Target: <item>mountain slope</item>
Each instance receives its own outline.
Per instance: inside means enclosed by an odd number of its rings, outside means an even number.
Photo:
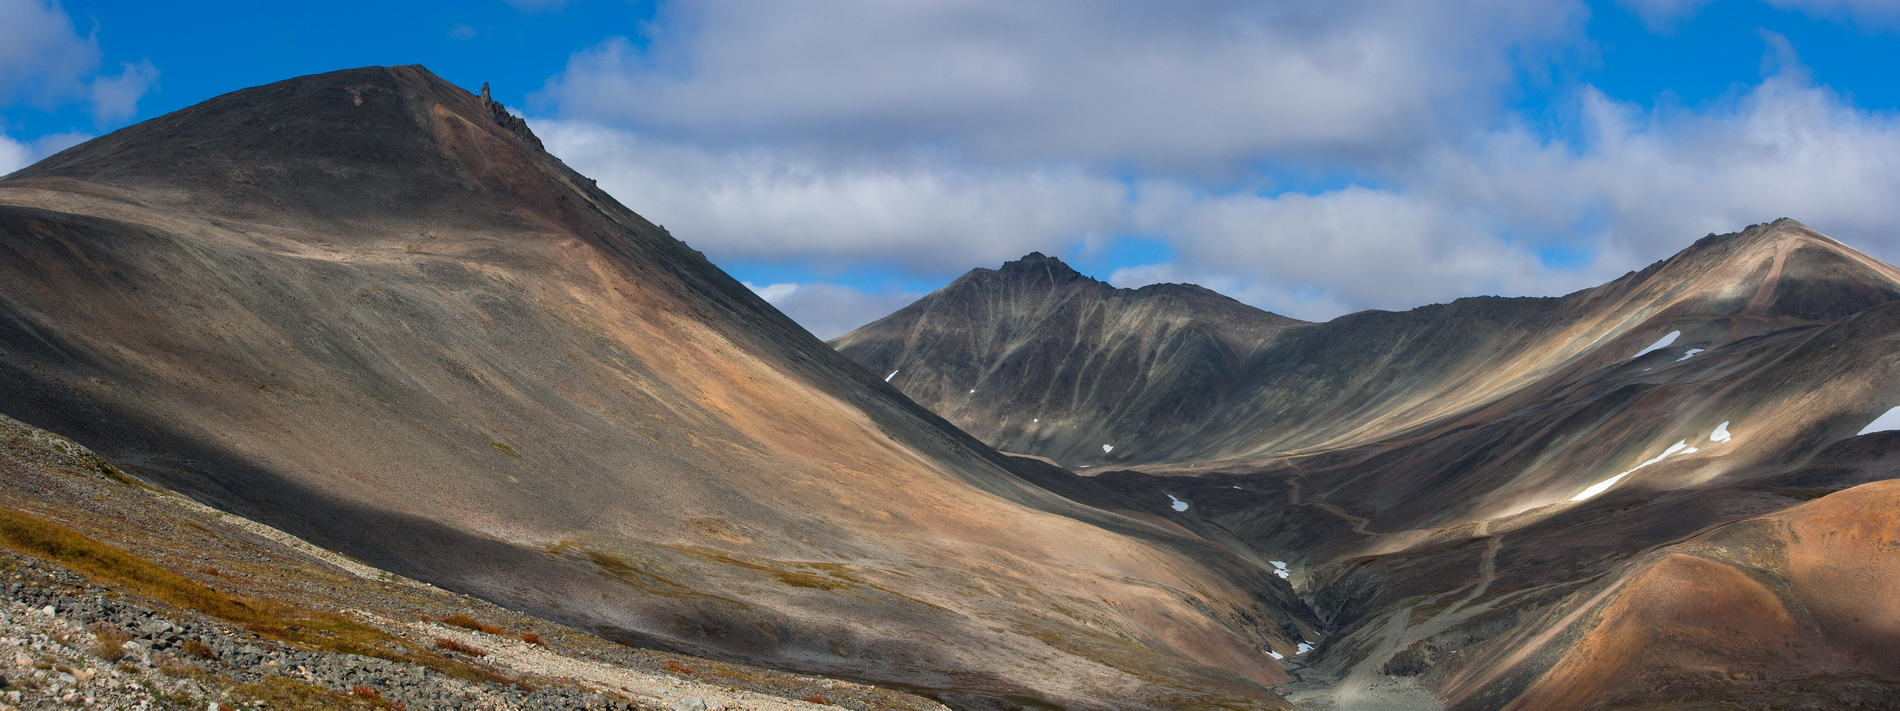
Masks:
[[[692,251],[546,154],[518,119],[414,66],[339,71],[236,92],[77,146],[0,181],[0,406],[0,411],[83,442],[137,475],[388,569],[636,644],[907,685],[970,708],[1015,701],[1082,707],[1281,706],[1262,686],[1287,677],[1261,650],[1295,646],[1315,623],[1286,585],[1238,555],[1168,526],[1075,504],[1017,478],[1007,461],[840,357]]]
[[[1744,530],[1814,498],[1900,475],[1889,435],[1857,433],[1900,400],[1900,366],[1890,357],[1900,327],[1900,272],[1788,219],[1698,241],[1674,257],[1599,287],[1549,299],[1473,298],[1399,313],[1367,312],[1281,332],[1261,343],[1196,427],[1159,442],[1128,433],[1113,453],[1135,469],[1100,473],[1092,481],[1248,556],[1282,560],[1331,633],[1288,692],[1294,698],[1352,705],[1380,680],[1412,679],[1463,709],[1637,707],[1663,699],[1720,702],[1799,697],[1805,678],[1829,694],[1872,683],[1870,694],[1839,696],[1877,703],[1900,676],[1851,662],[1861,645],[1797,619],[1790,633],[1818,657],[1765,665],[1720,614],[1732,586],[1684,587],[1683,579],[1725,566],[1756,565],[1795,543],[1785,536],[1731,536],[1719,556],[1696,538],[1713,530]],[[1849,604],[1822,585],[1757,603],[1795,610]],[[1690,685],[1673,697],[1657,680],[1690,678],[1726,663],[1725,680]],[[1640,646],[1644,675],[1626,681],[1620,655],[1627,645]],[[1666,635],[1702,640],[1707,655],[1676,655]],[[1675,632],[1642,635],[1661,619]],[[1892,562],[1863,551],[1872,570]],[[1900,643],[1885,631],[1869,639]]]

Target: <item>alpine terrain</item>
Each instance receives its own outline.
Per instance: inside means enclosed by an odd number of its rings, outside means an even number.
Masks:
[[[1900,271],[1787,219],[1701,239],[1675,256],[1598,287],[1557,298],[1468,298],[1402,312],[1365,311],[1321,323],[1296,323],[1187,285],[1115,289],[1037,253],[996,270],[978,269],[922,300],[832,342],[841,352],[970,433],[1003,450],[1047,458],[1260,565],[1283,571],[1321,620],[1325,640],[1288,661],[1298,680],[1275,688],[1306,709],[1886,708],[1900,706],[1900,600],[1887,593],[1900,583],[1900,431],[1900,359]]]

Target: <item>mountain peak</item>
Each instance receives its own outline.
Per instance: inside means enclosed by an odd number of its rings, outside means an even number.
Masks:
[[[1045,255],[1039,251],[1033,251],[1017,260],[1006,262],[997,270],[1004,274],[1047,274],[1061,281],[1080,279],[1087,279],[1097,281],[1078,272],[1057,257]]]
[[[136,190],[173,208],[252,219],[287,213],[306,219],[351,221],[395,216],[438,219],[469,206],[471,198],[516,215],[524,202],[546,217],[557,212],[561,187],[536,178],[545,176],[578,188],[592,185],[546,153],[524,121],[496,103],[447,82],[420,65],[363,67],[305,76],[232,92],[74,146],[8,177],[8,185],[34,184],[55,189],[78,182],[113,190]]]

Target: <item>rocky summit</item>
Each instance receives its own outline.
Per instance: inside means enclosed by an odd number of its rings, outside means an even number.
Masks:
[[[1673,257],[1604,285],[1558,298],[1472,298],[1400,312],[1366,311],[1311,325],[1275,318],[1229,300],[1205,297],[1191,308],[1177,285],[1115,290],[1040,255],[970,274],[907,308],[833,341],[840,350],[990,444],[1092,473],[1088,482],[1286,575],[1332,634],[1296,662],[1297,681],[1275,688],[1304,708],[1568,709],[1689,707],[1882,708],[1900,703],[1900,673],[1867,645],[1900,643],[1886,621],[1900,616],[1900,603],[1874,592],[1900,563],[1900,551],[1870,548],[1890,536],[1900,422],[1900,365],[1890,355],[1900,328],[1900,271],[1788,219],[1702,239]]]

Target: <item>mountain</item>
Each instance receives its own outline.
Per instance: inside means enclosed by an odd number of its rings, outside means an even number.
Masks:
[[[1136,290],[1120,289],[1082,275],[1058,259],[1034,252],[997,270],[977,269],[893,314],[831,341],[833,346],[967,432],[1002,450],[1031,453],[1068,462],[1123,461],[1134,450],[1166,449],[1192,434],[1238,383],[1243,366],[1262,344],[1305,323],[1262,311],[1198,286],[1162,283]]]
[[[1376,311],[1266,333],[1233,372],[1174,384],[1188,398],[1217,403],[1163,436],[1149,437],[1121,410],[1074,414],[1115,442],[1114,452],[996,439],[1022,452],[1095,468],[1093,481],[1244,555],[1288,561],[1292,578],[1331,633],[1285,692],[1297,701],[1368,705],[1382,683],[1449,701],[1452,708],[1619,708],[1682,700],[1738,704],[1796,699],[1834,705],[1891,703],[1900,675],[1865,661],[1867,644],[1900,642],[1887,632],[1841,631],[1837,609],[1867,620],[1900,613],[1900,607],[1861,600],[1893,559],[1861,549],[1856,532],[1835,552],[1798,535],[1803,526],[1872,532],[1891,493],[1878,483],[1899,476],[1890,433],[1858,433],[1900,400],[1900,366],[1889,355],[1900,328],[1900,272],[1789,219],[1700,240],[1675,256],[1604,285],[1554,299],[1473,298],[1396,313]],[[1775,629],[1806,657],[1777,659],[1749,640],[1759,629],[1728,616],[1743,603],[1778,616]],[[917,351],[865,339],[883,321],[834,341],[849,354]],[[926,323],[912,331],[1007,332],[1007,326]],[[1027,377],[997,386],[1035,392],[1061,388]],[[955,408],[892,379],[922,403],[948,413]],[[1157,378],[1142,387],[1161,400],[1171,385]],[[908,364],[860,358],[877,371]],[[1853,585],[1828,581],[1864,569]],[[962,281],[928,298],[945,301]]]
[[[0,180],[0,413],[78,441],[140,480],[280,529],[359,561],[628,644],[897,685],[963,707],[1286,708],[1265,686],[1290,678],[1273,656],[1317,639],[1318,619],[1270,569],[1055,467],[994,452],[825,346],[686,246],[547,154],[520,119],[418,67],[371,67],[298,78],[234,93],[85,142]],[[1059,496],[1044,487],[1090,492],[1108,510]]]

